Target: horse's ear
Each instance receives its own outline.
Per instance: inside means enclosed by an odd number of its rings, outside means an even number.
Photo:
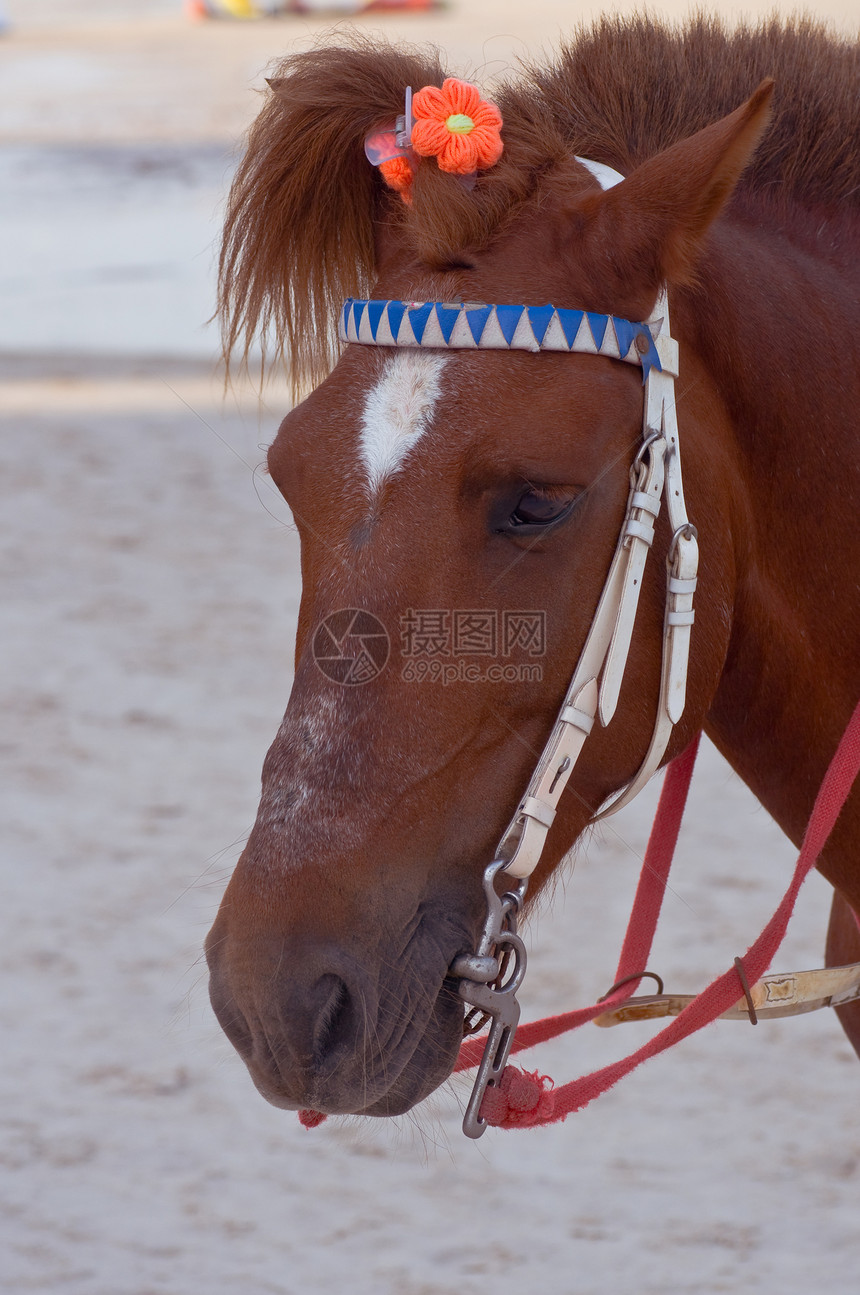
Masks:
[[[768,124],[774,81],[770,79],[763,81],[748,101],[734,112],[641,164],[624,182],[603,194],[590,197],[588,202],[601,243],[608,248],[615,267],[624,262],[631,277],[640,280],[645,273],[652,288],[663,282],[683,284],[695,278],[695,265],[703,235],[725,205]]]

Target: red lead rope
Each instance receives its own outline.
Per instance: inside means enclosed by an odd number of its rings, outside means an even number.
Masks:
[[[561,1121],[608,1090],[636,1067],[718,1018],[739,999],[739,975],[734,967],[709,984],[675,1019],[642,1047],[618,1061],[555,1089],[551,1079],[507,1066],[499,1087],[488,1089],[481,1110],[482,1119],[501,1127],[529,1127]],[[698,746],[698,738],[668,767],[616,975],[617,982],[646,968],[683,813]],[[801,884],[817,861],[860,770],[860,708],[858,704],[826,773],[813,808],[792,880],[777,910],[742,961],[750,986],[765,973],[785,934]],[[511,1052],[518,1052],[580,1026],[603,1012],[618,1006],[634,993],[638,982],[633,980],[593,1006],[520,1026]],[[473,1039],[462,1045],[455,1072],[476,1065],[483,1052],[483,1039]]]

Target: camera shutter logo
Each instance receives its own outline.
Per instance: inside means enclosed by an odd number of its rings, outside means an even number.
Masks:
[[[389,636],[382,622],[371,613],[359,609],[349,608],[336,611],[327,616],[316,629],[312,643],[312,653],[316,665],[327,678],[341,686],[359,686],[370,682],[378,676],[386,665],[390,652]]]

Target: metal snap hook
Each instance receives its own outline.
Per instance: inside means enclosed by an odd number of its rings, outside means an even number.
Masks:
[[[463,1122],[464,1133],[473,1138],[480,1137],[487,1125],[480,1116],[480,1106],[488,1086],[494,1086],[499,1082],[512,1047],[520,1013],[516,995],[525,974],[527,961],[526,949],[516,930],[518,917],[529,879],[522,878],[516,887],[499,896],[494,883],[499,873],[504,871],[506,860],[496,860],[485,869],[483,883],[487,904],[487,913],[476,953],[459,955],[452,964],[449,973],[460,978],[458,994],[469,1008],[464,1021],[464,1033],[472,1033],[488,1020],[492,1022]]]

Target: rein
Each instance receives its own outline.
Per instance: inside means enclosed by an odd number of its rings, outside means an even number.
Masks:
[[[717,1019],[757,1020],[757,1016],[779,1017],[855,1001],[860,997],[860,963],[812,972],[764,975],[786,932],[800,886],[817,861],[860,771],[860,707],[858,703],[818,792],[791,882],[771,920],[743,957],[696,996],[659,995],[637,999],[629,997],[643,977],[650,952],[695,763],[699,737],[668,766],[612,990],[594,1005],[524,1025],[511,1041],[510,1053],[519,1052],[592,1021],[601,1026],[671,1014],[675,1019],[647,1043],[624,1058],[556,1089],[548,1077],[504,1067],[483,1097],[478,1113],[478,1137],[486,1126],[526,1127],[562,1121],[607,1091],[639,1065]],[[463,1044],[454,1072],[468,1069],[479,1062],[482,1039]]]

